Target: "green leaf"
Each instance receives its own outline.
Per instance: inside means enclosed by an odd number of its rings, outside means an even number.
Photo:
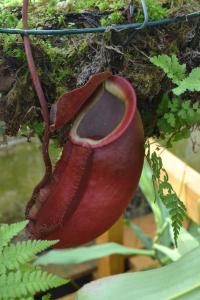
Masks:
[[[20,242],[16,244],[12,244],[4,248],[1,256],[0,257],[0,274],[5,272],[7,270],[11,270],[18,269],[20,265],[21,264],[25,264],[34,258],[36,254],[44,250],[57,243],[59,241],[35,241],[27,240],[29,241]]]
[[[182,102],[182,108],[186,110],[186,112],[189,108],[190,110],[191,104],[192,103],[188,100],[184,100],[186,101]]]
[[[190,132],[189,128],[183,128],[181,131],[176,133],[174,137],[173,141],[178,141],[182,139],[185,139],[190,137]]]
[[[147,235],[138,225],[131,223],[131,227],[136,235],[140,240],[143,244],[146,249],[152,249],[153,247],[153,241],[150,236]]]
[[[197,102],[192,105],[192,106],[194,110],[197,110],[199,107],[200,106],[198,102]]]
[[[190,234],[186,229],[182,228],[181,227],[177,243],[177,247],[176,249],[172,249],[168,247],[154,243],[154,249],[159,251],[166,255],[168,257],[173,261],[175,261],[179,259],[182,256],[188,253],[192,250],[198,247],[199,247],[199,243],[197,239]],[[172,240],[173,238],[173,233],[172,235]]]
[[[178,113],[178,117],[179,117],[184,120],[187,118],[187,112],[185,110],[181,109]]]
[[[148,300],[162,300],[166,299],[175,300],[189,300],[200,299],[200,271],[199,273],[200,265],[200,247],[198,247],[175,262],[159,269],[141,272],[130,273],[109,277],[95,281],[84,286],[77,294],[75,300],[110,300],[112,299],[117,300],[131,300],[135,299]]]
[[[161,102],[159,104],[157,111],[158,116],[162,116],[161,117],[167,112],[168,112],[169,102],[170,104],[170,99],[168,95],[168,93],[165,93],[162,98]]]
[[[0,276],[0,299],[7,299],[21,297],[29,296],[30,294],[33,295],[38,292],[41,291],[45,291],[51,288],[54,288],[62,285],[67,283],[68,281],[51,274],[46,273],[48,272],[36,271],[29,271],[22,273],[19,271],[15,273],[13,272]]]
[[[184,205],[178,197],[169,183],[170,182],[162,182],[162,183],[159,187],[159,188],[158,192],[161,199],[166,206],[168,208],[170,217],[172,221],[172,225],[174,234],[174,240],[176,245],[177,245],[177,241],[180,229],[182,227],[182,223],[185,217],[186,213],[186,209]],[[169,186],[169,184],[170,185],[170,189]],[[167,190],[167,195],[166,193]]]
[[[51,294],[46,294],[48,295],[44,295],[42,298],[42,300],[51,300],[52,298],[51,299]]]
[[[170,126],[174,128],[176,124],[176,120],[174,114],[170,113],[166,113],[164,116],[164,117],[170,125]]]
[[[153,211],[157,229],[157,233],[159,236],[160,241],[165,245],[167,245],[171,244],[171,238],[168,226],[166,226],[166,220],[169,216],[168,210],[166,208],[162,202],[157,194],[157,192],[153,185],[152,180],[152,171],[147,162],[147,160],[144,161],[143,171],[140,180],[139,186],[146,198]],[[161,168],[162,164],[160,164]]]
[[[155,243],[154,245],[154,249],[161,252],[171,259],[173,261],[175,261],[181,258],[181,255],[177,249],[172,249],[168,247],[161,245]]]
[[[34,297],[31,297],[21,298],[22,297],[15,299],[17,300],[34,300]]]
[[[196,67],[198,68],[193,69],[187,78],[186,78],[180,82],[178,87],[173,89],[174,94],[176,95],[180,95],[184,93],[186,90],[194,92],[195,91],[199,92],[200,90],[200,67]]]
[[[15,243],[17,244],[11,243],[12,239],[22,230],[25,228],[28,222],[22,222],[10,225],[4,224],[0,225],[0,261],[0,300],[7,300],[5,299],[14,300],[32,300],[36,292],[45,291],[51,288],[57,287],[68,282],[56,276],[55,276],[42,271],[41,268],[30,263],[38,252],[43,251],[58,242],[56,241],[36,241],[32,240]]]
[[[0,249],[8,245],[9,242],[19,233],[25,228],[28,223],[28,221],[23,221],[18,223],[9,225],[5,224],[1,224],[0,227]]]
[[[170,56],[163,54],[162,55],[151,57],[150,60],[152,63],[158,67],[160,67],[172,81],[173,83],[178,84],[185,78],[186,66],[185,64],[180,64],[176,56],[174,55]]]
[[[125,247],[115,243],[106,243],[106,244],[90,246],[86,247],[81,247],[64,250],[54,250],[50,251],[42,256],[41,256],[36,260],[36,264],[42,265],[55,264],[67,265],[78,264],[92,260],[98,259],[102,257],[114,254],[127,255],[144,255],[153,256],[155,251],[137,249]]]
[[[31,122],[29,125],[30,128],[34,130],[34,132],[39,136],[37,137],[42,137],[44,130],[43,123],[42,123],[38,121],[33,121],[35,122]]]
[[[197,224],[193,222],[191,222],[190,226],[189,224],[188,232],[200,243],[200,226]]]
[[[151,167],[153,175],[152,174],[152,178],[154,185],[156,191],[157,186],[158,188],[158,193],[159,197],[168,210],[169,212],[170,217],[172,221],[171,224],[173,228],[175,245],[176,243],[177,245],[177,240],[180,229],[182,226],[182,222],[186,214],[186,209],[183,203],[181,202],[170,183],[168,181],[168,176],[166,171],[163,167],[161,156],[160,158],[155,151],[151,154],[149,150],[149,154],[147,155],[147,159],[150,167]],[[164,176],[162,175],[161,177],[161,171]],[[147,197],[148,199],[148,194]]]
[[[178,111],[179,111],[180,108],[182,103],[182,99],[178,98],[174,98],[170,101],[169,102],[169,107],[170,111],[176,113]]]
[[[42,298],[42,300],[50,300],[51,298],[51,294],[46,294],[48,295],[44,295]]]
[[[177,243],[178,245],[177,249],[181,256],[189,252],[194,249],[200,245],[197,239],[190,234],[186,229],[182,228],[181,227]]]

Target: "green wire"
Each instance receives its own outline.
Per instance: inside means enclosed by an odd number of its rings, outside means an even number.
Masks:
[[[98,33],[102,33],[108,30],[108,29],[113,30],[119,31],[124,30],[131,29],[135,30],[140,29],[143,24],[144,23],[131,23],[133,24],[115,25],[116,26],[102,27],[91,28],[75,29],[43,30],[35,30],[31,29],[27,30],[20,29],[0,28],[0,33],[7,34],[33,35],[37,36],[38,35],[47,35],[51,36],[60,35],[74,35],[79,34]],[[188,20],[192,20],[198,18],[200,18],[200,11],[192,13],[181,16],[178,16],[173,18],[159,19],[161,20],[151,21],[147,22],[145,28],[148,27],[154,27],[167,25],[171,24],[175,24],[181,22],[187,22]]]

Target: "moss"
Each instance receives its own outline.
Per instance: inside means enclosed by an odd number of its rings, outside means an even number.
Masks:
[[[122,24],[125,20],[125,19],[120,12],[115,12],[111,14],[110,14],[107,19],[103,18],[100,19],[100,24],[103,26],[108,26],[114,24]]]
[[[162,28],[154,28],[136,32],[132,40],[126,47],[121,46],[127,39],[127,31],[111,31],[104,34],[93,34],[74,36],[31,37],[33,52],[49,107],[65,92],[85,83],[92,74],[99,71],[110,70],[129,79],[136,88],[138,96],[138,104],[145,125],[146,135],[158,134],[156,110],[161,100],[161,96],[166,90],[171,88],[171,84],[161,73],[157,68],[152,66],[149,61],[149,56],[156,55],[163,53],[170,54],[177,54],[181,62],[187,63],[188,69],[198,66],[200,52],[198,23],[194,22],[167,26]],[[129,1],[97,1],[89,0],[85,1],[67,2],[68,6],[61,8],[56,1],[41,0],[32,2],[30,9],[30,27],[47,29],[69,27],[89,27],[124,22],[128,22],[127,9]],[[5,61],[5,66],[15,78],[15,82],[8,92],[2,92],[2,97],[0,101],[0,119],[6,123],[8,134],[15,135],[21,126],[27,122],[26,114],[31,107],[35,107],[35,113],[30,117],[41,122],[41,116],[38,101],[33,90],[28,72],[21,36],[1,35],[0,40],[0,55]],[[155,19],[192,11],[199,7],[198,1],[179,1],[184,3],[180,9],[178,1],[176,6],[171,6],[171,1],[147,0],[150,18]],[[1,26],[12,27],[21,27],[21,1],[8,0],[6,4],[0,1],[0,8],[4,7],[0,13]],[[143,21],[143,16],[140,1],[135,2],[135,10],[133,21]],[[191,57],[188,53],[192,53]]]

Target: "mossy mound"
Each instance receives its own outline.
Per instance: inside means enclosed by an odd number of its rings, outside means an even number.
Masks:
[[[171,89],[173,85],[160,69],[151,64],[149,57],[165,53],[169,55],[175,54],[181,63],[186,63],[188,72],[200,65],[200,18],[193,21],[148,29],[136,30],[132,39],[128,41],[129,32],[109,30],[103,34],[86,34],[75,36],[50,36],[31,37],[33,52],[49,108],[63,92],[70,90],[85,83],[92,74],[100,71],[109,70],[116,74],[122,75],[131,81],[137,92],[139,109],[143,120],[146,136],[159,135],[157,109],[165,92]],[[42,122],[38,101],[33,89],[24,53],[22,38],[20,36],[0,35],[0,42],[0,120],[6,123],[6,134],[15,136],[24,124],[31,126],[35,121]],[[62,2],[41,0],[30,6],[30,28],[48,29],[96,27],[101,25],[118,22],[129,23],[130,19],[128,7],[129,1],[70,1]],[[147,0],[150,19],[169,17],[200,10],[199,1],[178,1],[173,5],[172,1],[159,1]],[[4,11],[0,13],[1,21],[1,27],[21,27],[21,6],[16,4],[21,1],[10,0],[5,6],[0,0],[0,7],[4,6]],[[137,1],[134,16],[131,21],[142,21],[143,16],[139,1]],[[193,101],[200,101],[200,93],[194,93],[188,97]]]

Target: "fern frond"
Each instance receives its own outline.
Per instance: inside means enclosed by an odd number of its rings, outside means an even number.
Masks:
[[[192,70],[188,77],[181,81],[178,87],[173,89],[174,94],[179,95],[183,94],[186,90],[194,92],[195,91],[199,92],[200,90],[200,67],[197,67]]]
[[[157,155],[156,151],[152,152],[151,154],[150,148],[150,144],[148,143],[146,144],[147,154],[147,160],[152,170],[152,178],[154,185],[154,186],[158,188],[158,194],[161,200],[168,210],[171,221],[174,237],[175,244],[177,247],[177,242],[179,233],[182,226],[183,221],[186,215],[186,208],[182,201],[179,199],[172,186],[169,181],[168,175],[165,169],[164,169],[161,157]]]
[[[9,299],[14,299],[18,298],[22,299],[24,297],[29,297],[40,291],[45,291],[51,288],[57,287],[67,283],[68,281],[46,272],[38,271],[28,271],[22,274],[19,270],[18,272],[11,272],[5,275],[0,276],[0,299],[4,300]]]
[[[0,257],[0,274],[5,273],[7,269],[8,270],[13,270],[18,269],[20,264],[25,264],[34,258],[37,253],[39,253],[44,250],[57,243],[59,241],[46,241],[44,240],[40,241],[32,240],[34,241],[29,240],[27,241],[20,242],[16,244],[11,244],[3,249],[2,255]]]
[[[182,226],[183,221],[186,215],[186,209],[183,203],[178,197],[171,185],[168,181],[168,179],[164,175],[165,178],[163,182],[159,184],[158,193],[160,197],[160,198],[169,211],[169,215],[171,220],[172,229],[173,229],[175,245],[177,246],[177,242],[180,230]],[[166,171],[163,168],[162,171]]]
[[[24,298],[20,298],[20,299],[19,298],[15,300],[17,300],[34,300],[34,297],[28,297]]]
[[[0,249],[8,245],[9,242],[20,232],[25,228],[28,223],[28,221],[25,221],[14,224],[8,225],[9,224],[4,224],[0,225]]]
[[[174,55],[170,56],[163,54],[164,55],[155,56],[150,58],[151,63],[152,63],[158,67],[160,67],[165,73],[172,81],[174,83],[178,85],[181,81],[185,78],[186,66],[185,64],[180,64],[176,56]]]
[[[50,300],[51,299],[51,295],[49,294],[45,295],[42,297],[42,300]]]

